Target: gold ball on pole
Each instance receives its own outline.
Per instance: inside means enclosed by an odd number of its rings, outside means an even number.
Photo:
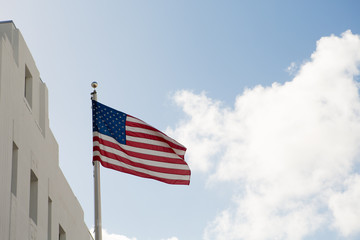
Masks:
[[[95,80],[94,82],[91,83],[91,85],[94,89],[97,88],[98,84]]]

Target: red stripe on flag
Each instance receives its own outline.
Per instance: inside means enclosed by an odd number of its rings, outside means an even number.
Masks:
[[[132,141],[126,140],[126,145],[129,146],[145,149],[158,151],[172,153],[176,154],[172,148],[156,145],[145,143],[136,142]]]
[[[154,140],[159,141],[166,143],[171,147],[176,149],[186,151],[186,148],[182,146],[177,145],[172,142],[167,140],[160,136],[151,135],[151,134],[137,132],[126,130],[126,135],[129,136],[137,137],[142,138]]]
[[[162,134],[162,132],[149,125],[141,123],[135,122],[134,122],[127,120],[126,122],[126,126],[136,127],[145,129],[150,130],[157,132],[161,132]],[[164,132],[163,134],[165,135]]]
[[[190,184],[190,180],[182,180],[172,179],[162,178],[139,172],[132,170],[119,166],[113,165],[109,163],[102,161],[100,157],[98,156],[94,156],[93,159],[93,161],[99,161],[102,165],[104,167],[119,171],[137,176],[145,178],[154,179],[168,184],[181,185],[188,185]]]
[[[118,150],[121,151],[130,156],[140,158],[142,159],[155,161],[160,162],[178,164],[187,165],[186,162],[180,158],[180,156],[174,154],[175,156],[173,157],[179,157],[179,158],[172,158],[160,156],[150,155],[127,150],[121,147],[121,144],[116,144],[112,142],[108,141],[98,137],[94,136],[93,139],[93,141],[97,141],[101,144]]]
[[[128,165],[156,172],[161,173],[171,174],[180,175],[190,175],[190,171],[188,170],[170,168],[166,168],[155,166],[134,162],[128,159],[110,152],[108,152],[104,150],[97,146],[93,146],[93,151],[99,151],[99,153],[103,156],[113,159]]]

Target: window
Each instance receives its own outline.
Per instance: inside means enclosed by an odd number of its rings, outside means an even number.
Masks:
[[[51,229],[52,219],[52,201],[50,197],[48,199],[48,240],[51,240],[51,231],[52,227]]]
[[[32,76],[27,66],[25,64],[25,81],[24,96],[28,103],[31,108],[32,106],[32,85],[33,81],[32,80]]]
[[[18,163],[18,148],[14,142],[13,141],[12,152],[12,162],[11,179],[11,191],[14,196],[17,196],[17,187]]]
[[[46,112],[46,87],[44,83],[43,83],[40,78],[39,91],[39,126],[41,130],[42,135],[45,136],[45,129],[46,115],[45,110]]]
[[[29,216],[33,221],[36,225],[37,223],[37,219],[38,201],[38,179],[32,170],[31,169],[30,182],[30,195],[29,212]]]
[[[60,224],[59,226],[59,240],[66,240],[66,234],[64,230]]]

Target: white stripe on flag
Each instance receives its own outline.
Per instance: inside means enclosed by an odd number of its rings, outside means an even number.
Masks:
[[[103,162],[106,162],[113,165],[118,166],[131,170],[147,174],[151,176],[167,179],[176,180],[190,180],[190,175],[181,175],[162,173],[153,171],[137,167],[132,166],[124,163],[107,157],[100,154],[99,151],[95,151],[93,152],[94,156],[99,156]]]
[[[97,141],[93,141],[93,146],[97,146],[101,148],[103,150],[107,152],[112,153],[121,157],[128,159],[133,162],[151,166],[172,169],[176,169],[187,170],[189,169],[187,165],[185,164],[179,164],[162,162],[154,161],[135,157],[127,155],[127,154],[119,150],[106,146],[102,144]]]
[[[126,138],[129,142],[130,141],[141,143],[144,143],[152,145],[160,146],[165,147],[172,148],[175,153],[182,156],[186,153],[185,152],[184,150],[175,149],[170,146],[165,142],[163,142],[155,140],[143,138],[130,136],[126,136]]]
[[[146,128],[136,127],[126,126],[126,130],[131,130],[129,131],[144,133],[156,136],[160,136],[170,142],[174,143],[174,144],[184,148],[184,146],[175,140],[169,137],[160,131],[156,131],[145,129]],[[153,127],[140,120],[134,118],[130,116],[127,116],[126,122],[131,122],[140,123],[146,125],[152,128],[154,128]],[[139,130],[136,130],[137,129]]]
[[[165,152],[153,150],[146,149],[135,147],[130,146],[122,144],[119,144],[116,140],[111,137],[97,132],[93,132],[93,136],[98,136],[103,139],[114,143],[120,146],[125,150],[134,152],[139,153],[155,156],[171,158],[175,159],[179,159],[184,160],[176,154],[172,153]]]

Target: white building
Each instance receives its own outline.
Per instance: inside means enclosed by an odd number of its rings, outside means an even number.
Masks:
[[[84,214],[82,209],[59,167],[58,156],[58,145],[49,127],[48,110],[48,93],[47,88],[40,78],[39,72],[22,36],[11,20],[6,22],[0,22],[0,236],[1,240],[25,239],[50,240],[88,240],[92,238],[84,221]]]

